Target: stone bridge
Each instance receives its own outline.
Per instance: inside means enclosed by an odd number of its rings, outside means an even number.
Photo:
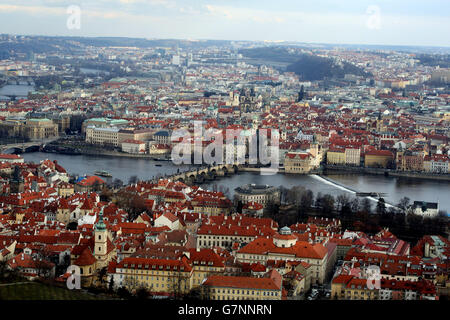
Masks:
[[[39,148],[43,146],[47,143],[49,143],[55,140],[57,140],[57,138],[52,138],[54,139],[48,139],[40,141],[22,142],[18,143],[4,144],[0,145],[0,153],[4,153],[8,150],[13,150],[18,151],[21,153],[23,153],[28,149],[32,147],[37,147]]]
[[[165,177],[174,181],[180,181],[189,184],[202,183],[206,181],[214,180],[218,177],[228,176],[237,173],[244,165],[236,163],[237,164],[227,164],[213,165],[206,167],[201,167],[188,171],[174,174]]]

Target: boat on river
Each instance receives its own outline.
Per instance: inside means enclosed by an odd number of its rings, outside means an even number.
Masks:
[[[98,176],[107,177],[112,177],[112,175],[108,172],[104,170],[97,170],[99,171],[95,171],[94,174]]]

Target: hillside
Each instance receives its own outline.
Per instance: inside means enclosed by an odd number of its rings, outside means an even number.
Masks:
[[[312,55],[302,54],[298,60],[287,67],[287,71],[294,72],[301,77],[301,79],[310,81],[317,80],[322,80],[326,78],[343,78],[347,74],[367,77],[371,75],[365,72],[364,70],[348,62],[336,62],[332,59]]]
[[[258,47],[260,48],[243,49],[238,52],[248,58],[267,62],[269,65],[271,62],[286,63],[286,71],[294,72],[300,76],[302,80],[306,80],[310,81],[317,80],[322,80],[326,78],[343,78],[347,74],[351,74],[361,76],[371,76],[362,69],[348,62],[343,62],[337,63],[332,59],[309,54],[291,51],[283,47]]]

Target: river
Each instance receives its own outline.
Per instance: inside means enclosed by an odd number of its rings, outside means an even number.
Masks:
[[[8,84],[0,88],[0,96],[9,96],[14,95],[20,98],[21,97],[27,97],[28,93],[35,90],[35,87],[31,85],[19,84],[21,85],[12,84]]]
[[[440,209],[450,213],[450,183],[446,181],[414,179],[399,177],[387,177],[383,175],[343,174],[331,174],[326,177],[343,186],[331,183],[315,175],[287,175],[283,174],[269,175],[261,175],[257,173],[242,172],[232,176],[205,183],[202,187],[212,189],[214,184],[228,188],[232,197],[234,188],[248,183],[265,184],[289,188],[295,186],[302,186],[311,190],[316,194],[320,192],[323,194],[328,193],[335,196],[342,194],[354,195],[347,187],[360,192],[381,192],[386,193],[385,199],[387,203],[397,204],[402,197],[409,197],[413,201],[439,202]],[[142,180],[148,180],[159,175],[170,174],[187,170],[190,166],[174,166],[170,161],[156,161],[147,159],[78,155],[68,155],[49,153],[34,152],[23,154],[25,161],[32,161],[36,163],[44,159],[56,160],[70,173],[75,173],[80,175],[92,174],[97,170],[106,170],[113,175],[113,179],[117,178],[127,183],[130,177],[135,175]]]

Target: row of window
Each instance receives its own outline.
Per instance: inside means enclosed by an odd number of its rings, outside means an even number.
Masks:
[[[214,288],[210,290],[213,293],[232,294],[253,295],[255,295],[255,292],[254,290],[250,291],[251,290],[241,289],[214,289]],[[278,296],[279,294],[279,292],[273,291],[262,291],[262,296]],[[258,294],[258,290],[256,293],[257,294]]]

